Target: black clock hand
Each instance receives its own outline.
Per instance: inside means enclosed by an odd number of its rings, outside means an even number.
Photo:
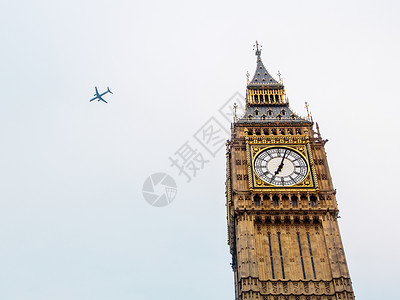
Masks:
[[[284,165],[284,159],[286,155],[287,150],[286,148],[280,164],[278,167],[277,171],[275,172],[275,176],[276,175],[280,173]]]

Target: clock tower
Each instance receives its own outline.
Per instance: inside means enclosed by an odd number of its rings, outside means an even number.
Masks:
[[[232,256],[232,266],[234,273],[236,300],[313,300],[354,299],[353,291],[337,221],[338,215],[338,207],[324,147],[327,140],[322,140],[317,123],[314,131],[312,118],[302,118],[292,111],[289,105],[282,82],[274,79],[265,68],[261,59],[261,51],[256,43],[257,66],[254,76],[247,84],[245,114],[239,118],[235,117],[231,132],[231,139],[227,144],[227,179],[226,183],[228,239]]]

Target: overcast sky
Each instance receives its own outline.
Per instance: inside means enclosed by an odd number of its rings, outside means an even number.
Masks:
[[[257,39],[262,46],[262,61],[272,75],[281,72],[291,106],[299,115],[306,115],[303,102],[308,101],[314,120],[319,123],[323,138],[329,139],[326,149],[341,212],[339,222],[355,293],[358,299],[397,299],[400,261],[398,223],[399,195],[399,99],[398,92],[400,40],[399,1],[122,1],[32,0],[18,1],[2,0],[0,12],[1,56],[0,164],[0,299],[5,300],[83,300],[234,299],[233,277],[226,232],[225,189],[225,152],[223,148],[212,156],[192,136],[212,117],[229,130],[229,124],[218,111],[236,92],[245,95],[247,70],[253,76],[257,60],[251,47]],[[178,187],[177,196],[170,205],[160,208],[149,205],[142,196],[143,183],[150,174],[164,172],[174,178]],[[187,142],[208,160],[189,183],[169,159]],[[96,85],[102,92],[109,86],[114,94],[104,96],[110,103],[90,102]]]

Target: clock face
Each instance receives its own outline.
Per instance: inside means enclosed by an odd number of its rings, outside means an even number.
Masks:
[[[257,175],[264,181],[272,185],[279,186],[291,186],[303,181],[308,172],[308,166],[305,159],[297,152],[287,148],[277,147],[269,148],[259,153],[254,162],[254,168]]]

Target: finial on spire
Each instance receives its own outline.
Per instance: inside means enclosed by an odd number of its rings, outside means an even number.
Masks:
[[[250,75],[248,71],[247,71],[246,75],[247,79],[247,85],[249,82],[249,77]]]
[[[259,44],[257,40],[255,45],[253,45],[253,50],[255,50],[255,55],[259,57],[260,57],[261,53],[261,50],[262,46],[260,45]]]
[[[316,123],[317,134],[318,138],[322,138],[321,137],[319,126],[317,122]]]
[[[282,85],[282,80],[280,71],[278,69],[278,73],[277,74],[279,78],[279,81]]]
[[[309,110],[309,106],[307,102],[305,102],[305,107],[307,111],[307,117],[309,121],[313,122],[312,116],[310,111]]]
[[[234,122],[238,121],[237,120],[237,110],[238,106],[236,102],[235,102],[233,106],[234,114]]]

